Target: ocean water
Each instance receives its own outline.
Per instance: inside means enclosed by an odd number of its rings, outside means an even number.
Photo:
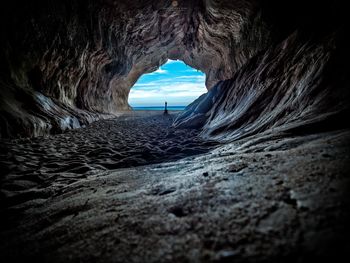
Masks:
[[[136,111],[141,110],[159,111],[163,111],[164,110],[164,106],[148,106],[146,107],[132,107],[132,109]],[[186,106],[169,106],[166,108],[170,111],[174,110],[175,111],[180,111],[184,110]]]

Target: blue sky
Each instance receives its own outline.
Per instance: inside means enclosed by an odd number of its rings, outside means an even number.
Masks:
[[[205,74],[192,68],[181,61],[169,60],[165,64],[160,67],[157,71],[143,75],[131,89],[129,96],[129,104],[134,107],[147,106],[163,106],[165,101],[167,101],[169,106],[186,106],[197,98],[202,94],[207,92],[205,85]]]

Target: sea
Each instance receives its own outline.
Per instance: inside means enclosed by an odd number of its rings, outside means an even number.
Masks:
[[[164,106],[148,106],[146,107],[131,107],[136,111],[143,111],[147,110],[152,111],[162,111],[164,110]],[[187,107],[185,106],[169,106],[166,108],[170,111],[182,111]]]

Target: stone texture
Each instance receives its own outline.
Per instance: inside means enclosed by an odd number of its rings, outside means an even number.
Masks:
[[[286,132],[295,132],[304,133],[349,127],[347,123],[341,121],[349,113],[347,79],[350,68],[346,66],[348,53],[342,39],[335,33],[323,36],[314,37],[306,36],[299,32],[295,32],[280,44],[255,57],[248,62],[235,73],[232,79],[220,82],[206,95],[199,98],[188,107],[175,121],[174,126],[179,127],[199,127],[203,129],[202,135],[207,138],[223,141],[231,141],[257,134],[268,130],[273,133]]]
[[[206,84],[208,89],[212,88],[218,81],[231,78],[234,72],[251,57],[271,43],[272,39],[269,28],[264,21],[259,1],[178,1],[178,6],[174,7],[171,1],[111,1],[104,0],[94,1],[60,1],[55,3],[47,0],[22,3],[16,0],[3,9],[2,19],[1,64],[1,133],[3,137],[34,136],[61,131],[67,128],[75,128],[109,114],[118,114],[119,110],[129,110],[128,94],[132,86],[142,74],[154,71],[168,59],[181,59],[187,64],[206,73]]]
[[[127,102],[130,89],[142,74],[154,71],[168,59],[179,59],[206,74],[206,84],[209,91],[220,81],[230,80],[219,85],[227,87],[218,102],[221,106],[216,108],[210,115],[207,134],[212,133],[213,129],[229,125],[233,128],[240,126],[241,118],[236,116],[237,120],[230,124],[224,122],[219,125],[214,119],[224,115],[228,118],[239,111],[247,118],[242,105],[237,110],[231,101],[236,96],[243,98],[247,93],[255,98],[249,102],[253,108],[253,101],[270,92],[279,92],[280,97],[293,91],[308,96],[306,88],[301,87],[305,77],[310,82],[324,73],[322,69],[332,55],[333,44],[338,43],[330,34],[338,31],[345,17],[339,0],[331,4],[315,2],[287,1],[282,4],[275,0],[261,1],[256,0],[222,1],[209,0],[177,1],[175,6],[174,1],[115,1],[111,0],[85,1],[58,1],[39,0],[32,3],[15,0],[2,8],[1,23],[0,113],[0,133],[2,137],[33,136],[61,132],[67,129],[80,127],[100,118],[108,118],[130,108]],[[288,104],[268,115],[272,118],[294,107],[290,104],[303,103],[301,98],[293,101],[284,101]],[[296,30],[303,32],[303,36],[322,35],[328,39],[306,40],[291,34]],[[317,90],[318,84],[313,82],[310,89]],[[202,116],[195,122],[202,123],[207,119]],[[289,36],[278,48],[273,46]],[[254,89],[261,89],[261,95],[252,93]],[[230,113],[223,113],[224,104],[231,104],[225,111]],[[315,65],[304,65],[308,58]],[[276,101],[281,99],[277,95],[273,106],[279,107]],[[297,66],[298,75],[290,75]],[[275,81],[272,85],[267,78],[273,77]],[[256,58],[243,68],[252,57]],[[265,102],[255,109],[265,107]],[[255,124],[255,130],[262,129]],[[284,72],[277,69],[284,67]]]
[[[33,261],[38,262],[230,262],[291,262],[330,261],[341,262],[348,253],[350,245],[349,238],[349,160],[349,130],[302,135],[288,134],[262,136],[261,134],[224,145],[205,154],[171,162],[93,173],[87,173],[69,170],[59,173],[43,168],[41,173],[29,173],[21,177],[18,173],[8,177],[6,181],[6,198],[1,205],[0,246],[1,257],[7,262]],[[64,148],[57,143],[62,137],[61,145],[68,147],[72,143],[82,143],[79,139],[64,140],[63,135],[55,135],[51,146],[59,148],[55,151],[47,149],[48,153],[64,152]],[[69,132],[76,137],[85,137],[84,129]],[[96,153],[95,159],[105,159]],[[29,145],[19,143],[16,147]],[[51,153],[49,159],[55,160]],[[110,154],[105,150],[102,154]]]

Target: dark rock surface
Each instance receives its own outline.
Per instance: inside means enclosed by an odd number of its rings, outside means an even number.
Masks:
[[[28,177],[25,185],[22,177],[22,189],[7,187],[7,197],[21,196],[9,206],[1,209],[0,249],[2,257],[11,262],[33,261],[38,262],[225,262],[306,262],[314,261],[325,262],[333,261],[338,262],[347,255],[350,247],[349,232],[349,146],[350,132],[342,131],[318,133],[303,136],[286,134],[278,136],[269,135],[252,137],[225,145],[200,156],[186,158],[179,161],[89,174],[85,176],[67,173],[53,173],[43,184]],[[21,181],[12,179],[13,185],[21,185]],[[84,134],[82,128],[78,133]]]
[[[280,44],[255,57],[248,62],[235,73],[232,79],[220,82],[204,96],[200,97],[194,102],[175,120],[174,127],[199,127],[203,129],[202,135],[207,138],[215,139],[221,141],[230,141],[249,136],[268,130],[273,133],[289,131],[304,133],[336,129],[349,127],[349,121],[343,121],[349,113],[349,103],[350,93],[347,82],[350,70],[347,65],[348,51],[339,35],[335,33],[314,37],[306,36],[299,32],[295,32]]]

